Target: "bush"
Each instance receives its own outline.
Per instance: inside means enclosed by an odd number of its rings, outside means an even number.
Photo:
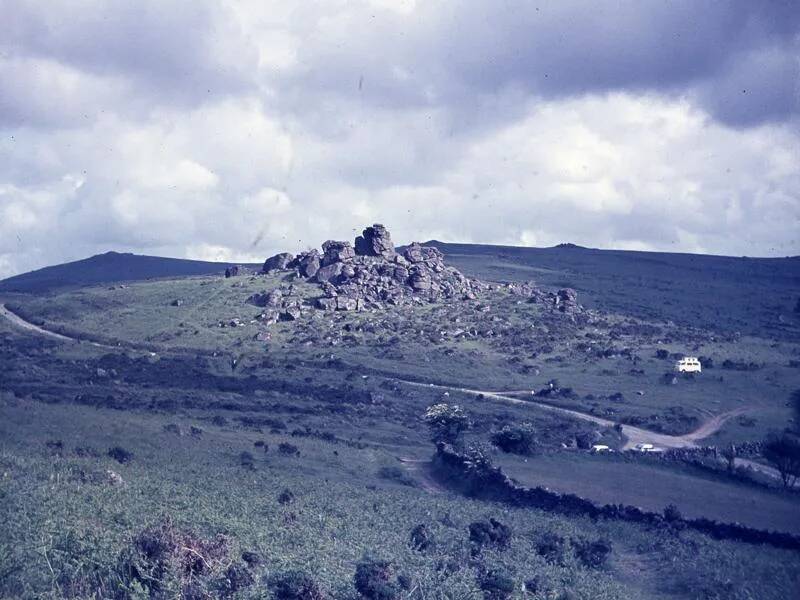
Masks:
[[[129,462],[133,459],[133,453],[119,446],[116,446],[109,449],[107,454],[111,458],[115,460],[121,464],[125,464]]]
[[[449,405],[445,403],[440,403],[428,407],[423,417],[423,419],[430,429],[432,438],[434,442],[445,442],[453,444],[457,443],[463,433],[470,428],[471,424],[469,418],[458,405]]]
[[[250,452],[244,451],[239,454],[240,465],[245,468],[251,470],[255,470],[255,460],[253,455]]]
[[[773,434],[768,437],[763,446],[762,453],[765,459],[769,461],[779,472],[785,487],[788,488],[792,487],[800,475],[800,438],[790,434],[786,433],[779,435]]]
[[[316,582],[308,575],[301,571],[289,571],[269,578],[268,584],[276,600],[322,600],[326,597]]]
[[[222,535],[209,540],[200,538],[189,532],[178,529],[168,517],[158,525],[143,531],[134,539],[131,547],[121,555],[119,563],[120,577],[126,588],[143,590],[151,597],[210,597],[212,589],[224,589],[233,585],[242,585],[249,578],[242,571],[240,567],[235,576],[236,584],[228,578],[230,563],[230,540]]]
[[[400,592],[398,584],[394,581],[395,577],[393,565],[389,561],[371,558],[365,558],[357,564],[354,580],[355,589],[365,598],[372,600],[393,600],[399,596]]]
[[[486,600],[505,600],[512,597],[515,591],[516,586],[513,578],[507,572],[500,570],[490,570],[480,577],[478,581],[480,587]]]
[[[596,569],[602,567],[608,558],[612,550],[611,544],[607,540],[599,539],[594,541],[578,540],[573,542],[576,557],[585,567]]]
[[[279,503],[283,505],[292,503],[295,499],[295,495],[286,487],[279,495],[277,499]]]
[[[433,536],[425,524],[419,524],[411,531],[410,540],[412,548],[419,551],[423,551],[429,548],[433,543]]]
[[[383,466],[378,471],[378,476],[383,479],[394,481],[403,485],[413,487],[416,485],[416,481],[402,468],[398,466]]]
[[[281,442],[278,447],[279,452],[285,455],[299,455],[300,451],[298,447],[292,444],[285,442]]]
[[[492,436],[492,443],[504,452],[514,454],[526,456],[532,455],[536,452],[537,446],[534,427],[529,423],[523,423],[519,425],[506,425]]]
[[[509,546],[512,536],[512,532],[509,527],[490,517],[489,521],[478,521],[474,522],[469,525],[469,538],[476,546],[479,551],[485,546],[493,546],[499,549],[504,549]]]

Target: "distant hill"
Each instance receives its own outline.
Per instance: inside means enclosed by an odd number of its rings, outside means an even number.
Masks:
[[[108,252],[85,259],[48,267],[22,274],[0,281],[0,292],[41,293],[60,288],[73,287],[141,280],[152,278],[190,276],[217,274],[223,273],[229,263],[221,263],[138,255],[127,253]]]
[[[774,258],[753,258],[653,252],[601,250],[566,244],[551,248],[532,248],[446,243],[435,241],[426,243],[437,247],[446,255],[447,262],[471,276],[494,281],[532,280],[546,286],[575,288],[579,293],[579,301],[585,305],[644,318],[655,318],[724,331],[797,339],[800,334],[800,315],[792,312],[800,296],[800,257]]]

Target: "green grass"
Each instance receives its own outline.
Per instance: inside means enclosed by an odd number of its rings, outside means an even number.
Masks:
[[[627,504],[658,512],[671,503],[677,506],[683,515],[690,518],[704,517],[727,522],[738,522],[756,528],[800,533],[800,498],[729,480],[702,476],[685,468],[629,461],[620,457],[593,455],[575,452],[553,454],[523,459],[512,455],[498,454],[496,461],[510,477],[517,479],[522,485],[546,487],[564,493],[573,493],[602,504]]]
[[[0,409],[0,492],[4,508],[0,528],[3,550],[10,553],[5,564],[20,568],[5,576],[0,588],[7,596],[60,598],[68,581],[99,581],[112,588],[118,581],[117,561],[137,533],[168,515],[180,526],[207,537],[223,532],[235,540],[236,549],[258,551],[265,559],[257,577],[297,568],[308,570],[337,598],[353,597],[352,578],[356,562],[366,553],[387,557],[417,584],[414,598],[480,598],[473,569],[469,567],[468,522],[492,516],[513,527],[512,547],[502,552],[487,552],[482,561],[491,567],[508,569],[517,582],[537,576],[544,592],[528,598],[557,597],[568,589],[574,598],[703,597],[704,589],[727,598],[785,598],[796,585],[800,556],[789,552],[711,540],[700,535],[653,532],[633,525],[573,519],[468,500],[448,495],[433,495],[379,478],[380,467],[391,463],[391,456],[379,448],[355,449],[314,440],[215,427],[200,422],[171,416],[99,410],[73,406],[51,406],[6,399]],[[584,568],[569,555],[556,565],[537,555],[536,543],[547,533],[576,538],[610,538],[614,549],[612,563],[600,572]],[[101,451],[113,443],[134,452],[134,461],[122,466],[104,456],[80,458],[72,452],[75,445],[92,446]],[[409,548],[410,529],[422,522],[432,529],[437,546],[423,555]],[[179,437],[162,429],[167,422],[202,425],[206,431],[201,438]],[[108,468],[120,474],[125,484],[83,483],[76,473],[103,474]],[[301,457],[282,456],[274,451],[279,441],[287,439],[301,448]],[[448,557],[465,566],[446,578],[436,566]],[[628,570],[632,563],[649,563],[646,579],[631,580]],[[242,469],[237,458],[241,451],[251,451],[256,457],[256,470]],[[55,436],[64,441],[64,457],[53,456],[44,445]],[[287,487],[297,496],[293,504],[281,505],[276,498]],[[266,587],[260,584],[242,593],[242,597],[264,597]],[[271,450],[262,456],[252,443],[266,438]],[[451,525],[440,522],[447,515]]]

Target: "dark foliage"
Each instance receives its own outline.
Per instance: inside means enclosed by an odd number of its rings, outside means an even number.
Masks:
[[[364,558],[357,565],[354,580],[355,589],[365,598],[372,600],[393,600],[399,597],[401,587],[397,584],[393,565],[386,560],[371,558]]]
[[[773,434],[764,443],[762,451],[764,458],[768,460],[779,472],[785,487],[790,488],[800,476],[800,438],[794,435],[787,433],[779,435]]]
[[[108,450],[107,455],[121,464],[125,464],[129,462],[133,459],[133,453],[119,446],[115,446]]]
[[[479,577],[478,582],[483,593],[483,597],[487,600],[505,600],[511,598],[515,592],[516,586],[514,579],[505,570],[490,570]]]
[[[572,543],[576,557],[585,567],[596,569],[602,567],[605,563],[612,551],[611,545],[607,540],[601,539],[592,541],[586,540],[572,540]]]
[[[411,546],[416,550],[423,551],[429,548],[433,543],[433,535],[425,524],[419,524],[411,531],[410,540]]]
[[[526,456],[535,454],[537,446],[534,428],[530,423],[524,423],[519,425],[507,425],[497,432],[492,437],[492,443],[503,451],[508,453]]]
[[[510,528],[493,518],[488,521],[478,521],[474,522],[469,525],[469,538],[479,549],[485,546],[492,546],[502,550],[509,546],[512,536],[512,532]]]
[[[272,593],[276,600],[322,600],[327,597],[313,578],[302,571],[289,571],[274,576],[269,579],[268,584]]]
[[[279,444],[278,449],[280,453],[288,456],[293,455],[299,455],[300,451],[298,447],[294,445],[287,442],[283,442]]]

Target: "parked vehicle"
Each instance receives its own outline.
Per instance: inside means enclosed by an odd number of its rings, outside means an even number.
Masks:
[[[677,362],[675,367],[678,372],[685,373],[698,373],[702,372],[702,366],[698,358],[694,357],[683,357]]]

